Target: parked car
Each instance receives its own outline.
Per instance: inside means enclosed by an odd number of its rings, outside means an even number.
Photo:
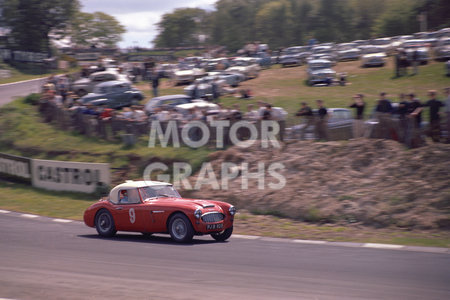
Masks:
[[[214,90],[213,84],[216,84],[216,92],[220,96],[223,91],[223,87],[226,83],[225,80],[219,78],[215,76],[208,76],[201,78],[197,79],[194,83],[184,88],[184,93],[192,98],[200,98],[204,99],[209,98],[213,96],[213,88]],[[197,88],[196,94],[195,96],[194,92]]]
[[[258,76],[261,69],[261,68],[258,63],[257,63],[255,58],[249,57],[235,57],[231,62],[231,67],[228,68],[224,71],[229,72],[238,72],[242,73],[245,77],[246,79],[259,77]]]
[[[385,66],[387,56],[385,52],[384,53],[385,49],[384,47],[371,46],[367,46],[362,48],[361,65],[363,67]]]
[[[219,77],[219,79],[224,80],[226,84],[232,87],[237,87],[241,82],[245,80],[245,76],[241,73],[237,72],[217,71],[213,72],[208,72],[208,75],[204,77],[211,77],[209,76],[215,77]]]
[[[206,74],[205,70],[201,68],[198,68],[183,64],[180,64],[177,69],[174,70],[172,79],[176,85],[190,83],[194,82],[195,79],[202,77]]]
[[[344,43],[337,46],[337,53],[338,59],[339,61],[352,60],[358,60],[361,54],[361,50],[358,48],[356,43]]]
[[[328,133],[330,140],[341,140],[348,139],[352,138],[352,130],[353,122],[354,118],[351,110],[344,108],[328,108],[327,113],[329,114],[328,123]],[[299,124],[286,129],[286,135],[288,139],[295,139],[299,137],[302,130],[305,126],[305,124]],[[315,139],[315,126],[313,125],[307,128],[305,138],[308,139]],[[317,111],[315,108],[313,111],[315,115],[317,115]]]
[[[331,70],[332,65],[333,65],[331,61],[323,59],[319,59],[315,60],[310,60],[308,63],[307,73],[308,75],[308,85],[324,84],[328,85],[332,84],[336,76],[336,72],[332,69]]]
[[[427,64],[430,57],[429,56],[429,45],[422,40],[418,39],[413,39],[415,40],[409,40],[402,43],[402,47],[405,51],[407,55],[408,60],[410,63],[413,59],[414,52],[417,52],[417,60],[418,60],[420,64]]]
[[[449,59],[450,59],[450,37],[446,37],[439,39],[434,50],[434,56],[435,60],[441,61],[445,61]]]
[[[283,49],[278,59],[278,63],[282,65],[282,67],[295,66],[297,66],[302,65],[303,61],[302,60],[302,54],[305,50],[305,46],[293,46],[295,47],[290,47]]]
[[[337,54],[334,49],[334,45],[330,44],[324,45],[326,44],[321,44],[312,48],[312,54],[306,60],[324,59],[328,60],[334,64],[337,62],[338,58]]]
[[[218,111],[220,108],[217,104],[206,101],[196,99],[189,103],[177,105],[174,107],[176,111],[180,113],[184,116],[188,114],[191,109],[196,108],[207,111]]]
[[[114,71],[100,71],[102,72],[97,72],[90,74],[88,78],[83,78],[76,81],[72,84],[71,89],[76,94],[81,97],[93,91],[95,86],[100,83],[110,81],[119,81],[130,84],[131,83],[127,76]]]
[[[80,98],[83,104],[101,105],[105,105],[110,108],[117,108],[139,104],[144,97],[140,90],[132,87],[130,83],[125,82],[121,81],[109,81],[98,84],[95,88],[93,92],[86,95]]]
[[[383,38],[378,38],[371,41],[370,45],[379,47],[380,48],[381,48],[386,55],[390,55],[394,54],[395,50],[393,43],[394,42],[391,37],[387,37]]]
[[[182,243],[190,242],[194,235],[208,234],[217,241],[225,241],[232,235],[234,218],[236,211],[235,207],[225,202],[182,198],[172,185],[164,182],[150,181],[127,181],[116,186],[110,191],[109,196],[101,199],[86,209],[84,216],[84,221],[87,226],[96,228],[99,235],[105,237],[113,237],[117,231],[140,232],[146,236],[156,233],[169,234],[174,241]]]
[[[191,103],[192,101],[191,97],[186,95],[180,94],[176,94],[174,95],[167,95],[163,96],[155,97],[149,100],[145,105],[145,111],[151,114],[152,113],[154,112],[156,108],[163,107],[163,106],[174,107],[177,105],[182,104]]]

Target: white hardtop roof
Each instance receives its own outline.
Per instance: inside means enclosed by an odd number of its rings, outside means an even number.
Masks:
[[[165,185],[171,185],[170,183],[157,181],[139,181],[127,180],[127,181],[114,187],[110,192],[109,197],[111,201],[115,203],[118,202],[118,194],[119,190],[137,188],[141,188],[143,187]]]

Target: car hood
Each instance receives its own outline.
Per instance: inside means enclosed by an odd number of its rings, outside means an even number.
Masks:
[[[386,57],[386,54],[382,52],[378,53],[372,53],[363,55],[363,58],[372,58],[377,57],[382,58]]]
[[[290,55],[284,55],[280,56],[279,60],[280,58],[280,60],[293,59],[297,59],[299,58],[299,54],[294,54]]]
[[[224,213],[223,209],[217,204],[212,201],[205,200],[199,199],[179,198],[175,198],[157,198],[156,200],[159,206],[160,205],[177,206],[181,208],[189,208],[194,210],[197,209],[201,209],[203,213],[211,211],[219,211]],[[154,200],[147,200],[151,203],[155,203]]]
[[[194,74],[194,70],[177,70],[179,71],[175,71],[174,74],[178,76],[191,75],[192,75]]]
[[[91,82],[90,79],[86,78],[82,78],[82,79],[77,80],[72,84],[75,85],[82,85],[89,84]]]
[[[312,75],[333,75],[337,73],[333,70],[328,68],[323,68],[325,69],[321,69],[308,72]]]
[[[106,94],[90,93],[89,93],[79,99],[84,103],[86,103],[95,100],[105,98],[107,98]]]
[[[417,50],[418,52],[422,52],[424,53],[428,52],[428,49],[424,47],[423,48],[421,47],[422,48],[407,49],[404,50],[407,52],[413,52]]]

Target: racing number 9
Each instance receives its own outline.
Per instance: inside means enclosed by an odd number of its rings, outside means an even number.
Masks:
[[[130,222],[133,224],[134,224],[136,220],[136,216],[134,208],[131,208],[129,211]]]

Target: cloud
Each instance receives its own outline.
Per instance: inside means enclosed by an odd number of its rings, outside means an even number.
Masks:
[[[123,40],[118,45],[125,48],[132,46],[151,47],[152,45],[148,42],[153,40],[157,34],[157,29],[155,24],[159,22],[163,14],[170,13],[177,8],[194,7],[210,10],[214,9],[214,5],[217,0],[174,0],[170,1],[154,0],[80,0],[82,6],[81,11],[91,13],[99,11],[113,16],[126,28],[127,32],[122,36]]]

